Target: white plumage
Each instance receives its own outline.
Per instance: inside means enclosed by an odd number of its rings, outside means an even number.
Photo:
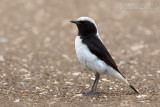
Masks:
[[[78,58],[79,61],[89,69],[93,72],[95,73],[96,72],[101,73],[105,73],[109,75],[117,78],[121,80],[129,85],[128,81],[120,74],[115,70],[111,67],[107,65],[104,61],[100,60],[98,57],[91,53],[86,45],[82,43],[82,38],[81,40],[80,36],[77,36],[75,40],[75,46],[76,54]]]

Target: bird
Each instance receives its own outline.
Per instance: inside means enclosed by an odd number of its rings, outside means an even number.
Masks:
[[[88,17],[81,17],[76,20],[72,20],[69,22],[76,24],[78,29],[78,34],[75,39],[75,49],[77,57],[81,64],[82,64],[95,74],[95,80],[90,91],[88,92],[83,92],[81,93],[85,96],[100,95],[101,95],[101,93],[96,91],[99,79],[100,79],[100,75],[105,74],[115,77],[127,84],[130,88],[134,90],[135,93],[139,93],[127,80],[124,75],[122,75],[115,62],[111,56],[107,49],[104,45],[102,40],[98,32],[97,26],[95,22],[92,18]]]

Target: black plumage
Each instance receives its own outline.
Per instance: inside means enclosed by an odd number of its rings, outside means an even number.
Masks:
[[[108,51],[105,47],[101,41],[98,37],[97,33],[97,29],[95,25],[92,23],[88,21],[78,21],[80,22],[76,22],[78,23],[78,27],[79,31],[78,34],[81,38],[83,43],[86,44],[86,45],[92,53],[92,54],[96,55],[99,59],[103,60],[106,64],[110,66],[121,74],[115,62],[111,56]]]
[[[95,55],[100,59],[106,63],[106,64],[110,66],[117,71],[119,71],[119,70],[115,62],[111,56],[108,51],[105,47],[101,41],[98,37],[99,36],[93,35],[91,36],[86,36],[88,37],[84,36],[81,36],[82,40],[83,43],[87,45],[87,46],[91,52],[91,53]]]

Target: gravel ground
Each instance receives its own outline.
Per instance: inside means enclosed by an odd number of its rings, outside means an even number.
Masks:
[[[95,107],[100,106],[100,107],[109,106],[156,106],[160,105],[160,41],[160,13],[159,15],[160,5],[155,6],[154,8],[148,9],[149,7],[145,9],[128,9],[127,5],[123,5],[124,1],[98,0],[92,0],[92,2],[88,0],[83,1],[67,0],[0,0],[0,79],[0,106],[9,107],[30,107],[28,106],[37,107],[42,106],[66,107],[91,106]],[[121,71],[135,87],[140,93],[139,95],[135,94],[129,87],[117,80],[106,75],[102,75],[98,87],[98,91],[102,93],[102,96],[85,97],[80,94],[81,91],[86,91],[90,89],[95,77],[91,72],[79,63],[76,57],[74,47],[74,42],[77,32],[76,26],[70,23],[70,20],[78,18],[82,16],[88,16],[93,18],[97,24],[101,38],[115,60]],[[154,1],[142,1],[145,3],[151,3]],[[139,1],[134,0],[133,3],[139,3]]]

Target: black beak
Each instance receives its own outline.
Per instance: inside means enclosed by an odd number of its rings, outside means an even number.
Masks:
[[[77,24],[78,21],[74,20],[72,20],[69,22]]]

